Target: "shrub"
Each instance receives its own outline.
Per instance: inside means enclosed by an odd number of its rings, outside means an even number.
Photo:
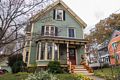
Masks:
[[[59,80],[55,75],[51,74],[46,71],[42,71],[37,73],[36,73],[28,75],[28,77],[24,80]]]
[[[48,68],[48,72],[53,73],[63,73],[61,66],[60,67],[60,62],[56,61],[51,61],[50,63],[49,61]]]
[[[22,71],[23,61],[18,61],[14,63],[12,67],[12,72],[15,73]]]
[[[109,66],[108,62],[107,64],[106,62],[104,65],[103,63],[103,68],[108,68]]]
[[[77,75],[77,74],[72,75],[74,74],[58,74],[57,76],[59,80],[93,80],[81,74]]]
[[[8,59],[8,65],[12,68],[12,72],[15,73],[19,72],[24,70],[26,65],[22,60],[23,56],[22,58],[22,54],[17,54],[10,56]]]

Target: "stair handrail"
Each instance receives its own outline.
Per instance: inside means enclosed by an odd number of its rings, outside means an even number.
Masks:
[[[90,67],[86,64],[86,63],[82,65],[91,73],[93,73],[93,69]]]

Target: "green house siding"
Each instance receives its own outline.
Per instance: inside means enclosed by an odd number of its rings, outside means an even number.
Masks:
[[[33,30],[34,33],[41,33],[41,26],[47,25],[51,24],[56,26],[57,28],[58,26],[58,36],[67,37],[68,37],[68,31],[67,31],[69,27],[73,27],[74,28],[76,33],[74,34],[76,34],[76,38],[82,39],[83,37],[83,29],[82,28],[76,21],[72,16],[71,18],[71,16],[66,10],[65,17],[65,21],[61,21],[53,20],[53,11],[52,9],[49,13],[45,14],[46,15],[42,17],[44,18],[42,18],[36,22]],[[54,9],[63,9],[61,7],[57,7]]]
[[[37,65],[43,66],[47,66],[49,62],[50,61],[37,61],[37,63],[36,61]]]
[[[64,44],[65,45],[61,44],[60,47],[59,51],[60,53],[59,52],[60,56],[60,64],[64,64],[62,65],[67,64],[67,46]]]
[[[30,55],[30,59],[29,63],[31,64],[35,64],[36,60],[36,50],[37,52],[36,47],[36,43],[32,42],[31,44]]]
[[[83,49],[79,47],[77,50],[78,54],[77,55],[77,61],[78,65],[80,65],[81,59],[81,55],[84,54],[84,49]]]

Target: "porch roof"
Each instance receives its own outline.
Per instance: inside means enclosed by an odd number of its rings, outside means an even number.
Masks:
[[[85,39],[71,38],[62,37],[58,37],[54,36],[56,37],[50,36],[43,36],[39,37],[36,41],[36,42],[43,41],[49,41],[47,40],[52,41],[56,41],[57,43],[61,43],[61,41],[65,43],[67,42],[72,43],[70,42],[74,43],[78,43],[82,45],[86,44],[86,43],[89,41]]]

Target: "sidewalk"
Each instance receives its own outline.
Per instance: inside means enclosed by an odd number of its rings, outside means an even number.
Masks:
[[[89,76],[85,75],[91,79],[96,80],[105,80],[105,79],[97,77],[98,76],[91,75],[87,75]]]
[[[90,79],[97,80],[106,80],[103,78],[101,78],[94,75],[94,73],[85,73],[87,74],[83,74],[86,76],[90,78]]]

